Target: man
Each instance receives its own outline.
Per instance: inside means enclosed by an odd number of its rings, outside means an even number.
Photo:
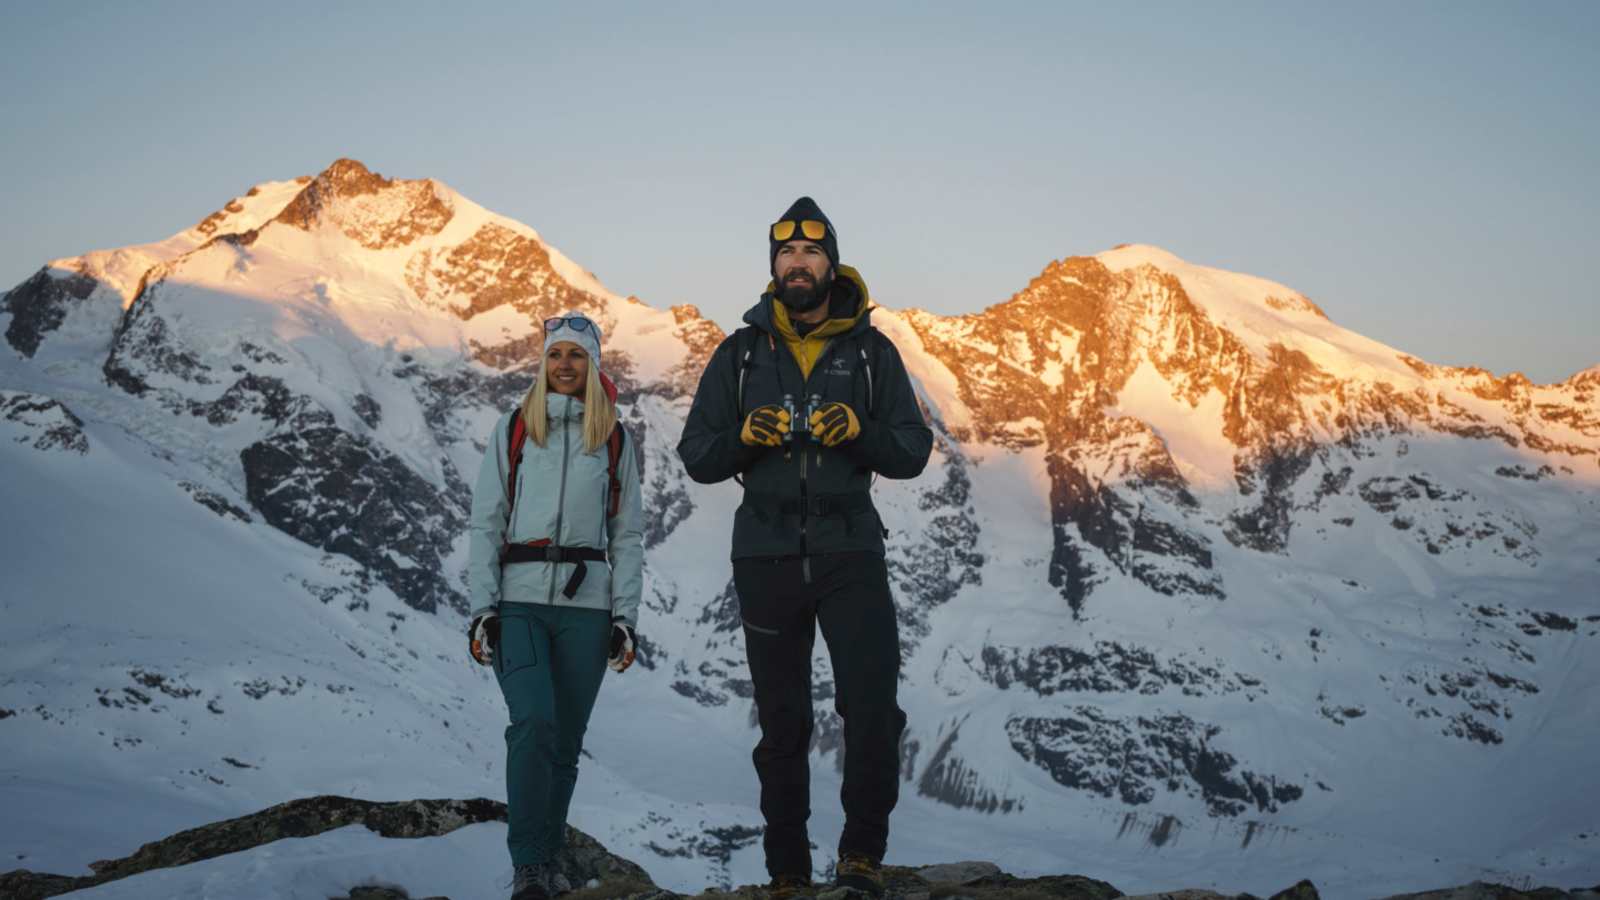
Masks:
[[[802,196],[768,231],[772,284],[743,319],[748,324],[721,342],[704,371],[677,450],[690,476],[703,484],[742,476],[744,498],[734,517],[732,560],[762,738],[753,753],[766,825],[764,844],[773,897],[791,898],[811,895],[808,748],[813,726],[810,663],[818,624],[829,650],[835,681],[835,708],[844,721],[844,778],[841,797],[846,819],[838,847],[837,883],[878,896],[884,891],[881,864],[899,785],[899,739],[906,720],[896,701],[900,661],[896,616],[884,564],[885,530],[868,493],[872,477],[911,478],[923,471],[933,440],[895,346],[868,322],[871,306],[865,282],[853,268],[840,265],[836,231],[811,198]]]

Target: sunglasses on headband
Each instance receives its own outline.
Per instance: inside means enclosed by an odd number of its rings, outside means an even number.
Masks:
[[[785,220],[774,223],[771,227],[771,235],[773,240],[781,242],[787,241],[794,237],[797,227],[804,238],[813,241],[821,241],[827,233],[827,227],[825,223],[820,221],[807,219],[798,221],[792,220]]]
[[[543,321],[544,328],[547,333],[552,332],[564,326],[579,332],[587,330],[594,324],[584,316],[568,316],[566,317],[556,317],[548,318]]]

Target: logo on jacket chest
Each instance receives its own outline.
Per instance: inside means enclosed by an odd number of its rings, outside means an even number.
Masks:
[[[830,358],[822,374],[827,377],[848,377],[852,375],[853,370],[848,359],[840,356],[835,356]]]

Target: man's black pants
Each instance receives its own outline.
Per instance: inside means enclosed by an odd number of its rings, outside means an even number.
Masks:
[[[766,822],[764,844],[769,874],[810,874],[808,750],[812,733],[811,658],[818,624],[828,648],[835,678],[835,708],[844,723],[844,774],[841,798],[846,820],[839,844],[839,853],[860,853],[880,861],[886,849],[889,816],[897,801],[899,788],[899,739],[907,720],[896,703],[900,656],[896,617],[883,556],[868,552],[811,556],[809,583],[798,558],[734,560],[734,575],[762,736],[752,755],[761,785],[761,809]]]

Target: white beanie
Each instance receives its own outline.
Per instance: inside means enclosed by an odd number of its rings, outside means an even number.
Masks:
[[[601,356],[601,335],[599,325],[580,312],[569,311],[558,317],[562,320],[553,330],[547,327],[544,339],[543,350],[546,358],[552,345],[564,341],[573,343],[583,348],[589,355],[591,364],[598,367]],[[578,319],[588,323],[586,327],[574,328],[568,319]]]

